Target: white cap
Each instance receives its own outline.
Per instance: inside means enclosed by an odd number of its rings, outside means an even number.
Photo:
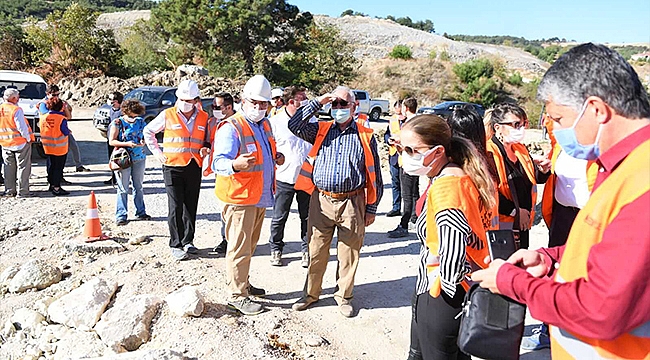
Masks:
[[[243,89],[242,98],[260,101],[270,101],[272,97],[272,93],[270,84],[266,78],[262,75],[255,75],[247,81]]]
[[[200,96],[199,88],[196,82],[192,80],[186,79],[181,82],[178,87],[175,93],[178,99],[183,100],[191,100],[196,98]]]
[[[271,92],[271,98],[282,97],[283,95],[283,89],[281,88],[274,88]]]

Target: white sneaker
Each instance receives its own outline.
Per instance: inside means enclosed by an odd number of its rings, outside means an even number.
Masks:
[[[280,251],[272,251],[271,256],[271,260],[270,258],[271,265],[276,266],[282,266],[282,259],[281,261],[282,256],[282,252]]]
[[[308,268],[309,266],[309,256],[308,252],[303,252],[302,255],[301,262],[301,266],[304,268]]]

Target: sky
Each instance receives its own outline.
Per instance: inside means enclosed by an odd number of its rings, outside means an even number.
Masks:
[[[449,0],[445,1],[409,0],[390,1],[384,0],[368,0],[342,1],[286,0],[291,4],[296,5],[303,11],[337,17],[347,8],[370,15],[383,17],[390,15],[397,17],[409,16],[413,21],[429,19],[433,21],[436,33],[476,35],[507,35],[535,39],[558,37],[581,42],[616,43],[650,43],[650,0],[523,0],[515,1],[493,0]]]

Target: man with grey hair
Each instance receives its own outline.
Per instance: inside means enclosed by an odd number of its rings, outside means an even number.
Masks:
[[[376,140],[371,129],[354,120],[355,100],[353,92],[347,87],[339,86],[331,93],[310,101],[298,109],[288,122],[288,128],[297,136],[313,145],[295,183],[295,188],[311,194],[308,219],[309,252],[311,259],[308,269],[304,296],[293,305],[293,310],[302,311],[318,300],[322,290],[322,282],[329,258],[329,251],[335,229],[338,237],[337,252],[338,265],[337,272],[338,289],[334,296],[339,306],[340,314],[350,318],[355,312],[351,302],[355,275],[359,260],[359,252],[365,236],[365,228],[374,222],[376,210],[383,193],[383,186]],[[331,102],[334,121],[313,123],[309,120],[325,104]]]
[[[0,106],[0,146],[2,146],[2,156],[5,168],[5,189],[4,196],[8,196],[13,197],[17,195],[20,197],[26,197],[30,196],[29,187],[29,180],[31,172],[31,144],[34,140],[34,136],[30,127],[25,118],[23,110],[18,106],[19,96],[19,91],[14,88],[9,88],[4,91],[3,102]],[[18,188],[15,187],[18,180]]]
[[[646,91],[633,68],[615,51],[605,46],[588,43],[577,46],[560,57],[546,73],[538,88],[538,98],[546,103],[547,116],[554,121],[554,136],[564,151],[573,158],[595,161],[599,169],[590,198],[577,215],[565,245],[537,250],[519,250],[506,261],[495,259],[487,269],[475,272],[472,278],[483,286],[527,305],[535,318],[551,325],[551,349],[553,358],[610,358],[645,359],[650,357],[650,288],[647,280],[650,261],[650,225],[648,221],[650,206],[650,105]]]

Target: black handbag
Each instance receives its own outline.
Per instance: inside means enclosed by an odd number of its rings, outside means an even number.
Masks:
[[[464,353],[484,359],[504,360],[519,359],[520,344],[523,336],[526,311],[526,306],[504,296],[493,293],[475,283],[466,294],[463,306],[461,322],[458,339],[459,349]]]

